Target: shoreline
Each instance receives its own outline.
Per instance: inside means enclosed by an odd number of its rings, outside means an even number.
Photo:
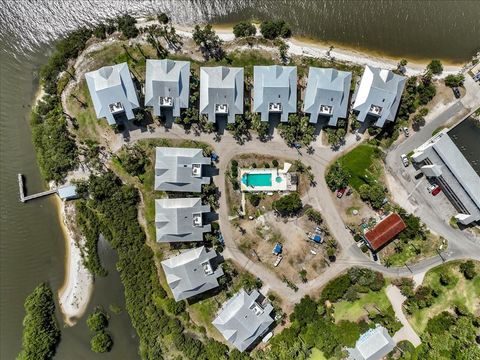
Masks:
[[[364,66],[367,65],[374,67],[379,67],[389,69],[395,69],[401,58],[397,58],[376,52],[363,49],[358,50],[339,45],[323,42],[319,40],[293,36],[293,37],[284,40],[287,45],[289,45],[288,54],[310,57],[329,58],[336,60],[348,62]],[[430,60],[408,59],[408,63],[406,67],[406,76],[419,75],[423,73]],[[463,70],[469,62],[462,64],[456,64],[443,60],[442,61],[444,69],[441,75],[434,76],[437,78],[443,78],[451,74],[455,74]],[[228,25],[217,25],[212,26],[222,41],[229,42],[235,40],[232,27]],[[178,34],[190,38],[192,37],[193,27],[174,24]],[[138,25],[144,25],[155,22],[143,21],[139,19]],[[252,48],[256,48],[273,49],[269,46],[257,45]],[[334,46],[330,53],[330,58],[327,54],[331,44]],[[258,34],[259,32],[258,25],[257,27]]]
[[[67,203],[63,202],[58,196],[54,196],[54,202],[60,226],[63,234],[65,250],[64,263],[64,279],[62,284],[57,291],[59,309],[63,316],[63,320],[66,325],[71,326],[75,325],[78,319],[83,316],[90,301],[93,290],[93,277],[88,270],[83,264],[82,254],[75,240],[73,231],[66,215],[66,211]],[[32,108],[36,106],[41,99],[46,94],[43,88],[40,84],[35,93]],[[77,265],[77,270],[74,266]]]
[[[57,197],[55,199],[59,221],[65,240],[65,252],[64,265],[65,273],[63,285],[57,291],[59,304],[63,319],[66,325],[71,326],[75,325],[78,319],[82,317],[85,312],[90,301],[93,290],[93,277],[89,270],[83,264],[82,253],[76,241],[71,225],[67,219],[74,214],[67,217],[67,212],[74,210],[72,205],[68,204]],[[67,208],[72,207],[72,209]]]

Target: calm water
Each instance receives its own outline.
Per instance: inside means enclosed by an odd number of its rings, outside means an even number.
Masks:
[[[96,1],[92,0],[70,1],[0,0],[0,326],[0,359],[13,359],[20,349],[24,298],[42,281],[50,281],[55,291],[62,285],[64,273],[64,242],[53,202],[48,199],[34,201],[28,204],[19,204],[16,174],[20,172],[26,175],[28,190],[34,192],[43,188],[33,150],[28,122],[31,101],[37,88],[36,71],[46,58],[53,40],[67,31],[84,24],[91,24],[128,11],[135,15],[164,11],[171,14],[176,23],[193,24],[210,20],[217,22],[232,22],[249,18],[261,19],[282,17],[293,26],[295,33],[327,42],[384,53],[396,57],[427,59],[434,57],[459,62],[468,59],[480,45],[479,23],[480,1],[350,1],[220,0]],[[111,326],[115,342],[112,354],[96,356],[89,349],[89,335],[83,319],[73,328],[63,329],[61,342],[56,359],[135,359],[138,345],[127,316],[124,312],[121,316],[112,315]],[[102,258],[111,271],[108,277],[97,281],[90,308],[96,305],[123,304],[123,290],[114,268],[114,254],[102,245]]]

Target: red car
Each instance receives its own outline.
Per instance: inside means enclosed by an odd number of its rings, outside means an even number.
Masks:
[[[337,195],[336,193],[337,198],[342,198],[347,189],[348,188],[342,188],[344,189],[338,189],[337,191]]]
[[[439,193],[441,192],[441,188],[438,186],[434,188],[431,193],[434,197],[435,196]]]

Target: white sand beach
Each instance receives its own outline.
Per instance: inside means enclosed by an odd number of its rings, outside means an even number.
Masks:
[[[60,220],[64,232],[66,245],[65,268],[65,278],[63,286],[58,290],[60,309],[64,317],[65,323],[69,326],[73,326],[84,313],[88,305],[93,289],[93,277],[89,271],[83,264],[82,256],[79,246],[83,245],[84,237],[75,235],[72,230],[72,223],[75,218],[75,209],[73,203],[64,202],[57,198]]]

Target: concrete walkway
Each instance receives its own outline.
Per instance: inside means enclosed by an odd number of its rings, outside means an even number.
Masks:
[[[397,318],[402,323],[403,327],[394,334],[393,338],[397,343],[403,340],[408,340],[416,347],[422,343],[420,338],[411,326],[402,310],[402,305],[406,298],[400,291],[396,286],[389,285],[386,290],[386,294],[391,303]]]

